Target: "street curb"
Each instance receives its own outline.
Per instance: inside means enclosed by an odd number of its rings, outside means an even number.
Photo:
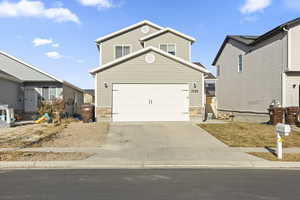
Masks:
[[[217,162],[204,162],[198,163],[192,162],[188,163],[188,162],[176,164],[175,163],[151,162],[136,162],[113,164],[115,163],[107,163],[105,164],[97,162],[70,161],[50,161],[52,162],[44,161],[29,162],[17,161],[11,161],[7,162],[0,162],[0,170],[6,169],[190,169],[213,168],[223,168],[256,169],[295,169],[300,170],[300,163],[288,162],[275,162],[277,163],[269,162],[232,162],[223,163]]]

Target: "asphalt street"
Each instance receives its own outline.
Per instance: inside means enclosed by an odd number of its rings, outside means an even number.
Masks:
[[[66,200],[85,200],[89,199],[96,200],[166,200],[170,199],[175,200],[214,200],[218,199],[227,200],[269,200],[290,199],[295,200],[300,198],[300,171],[294,170],[269,170],[227,169],[194,169],[134,170],[72,170],[67,169],[63,170],[0,170],[0,200],[6,200],[10,199],[19,200],[41,200],[45,199]]]

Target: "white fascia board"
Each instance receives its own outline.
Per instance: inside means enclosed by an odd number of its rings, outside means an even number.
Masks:
[[[135,29],[135,28],[146,24],[161,30],[162,29],[164,28],[151,22],[146,20],[145,20],[143,21],[142,21],[133,25],[127,27],[120,30],[107,35],[99,38],[97,40],[96,38],[96,43],[101,43],[103,41],[113,37],[117,35],[119,35],[130,30]]]
[[[135,52],[127,55],[118,59],[117,59],[99,67],[92,70],[90,72],[92,75],[98,72],[106,69],[114,65],[118,64],[127,60],[131,58],[139,55],[151,50],[164,56],[174,60],[178,62],[188,66],[204,73],[210,73],[207,69],[201,68],[197,65],[187,61],[183,59],[161,50],[152,46],[145,48]]]
[[[140,41],[145,41],[157,36],[158,36],[166,32],[171,32],[188,40],[192,42],[194,42],[197,40],[194,38],[189,36],[182,33],[171,28],[164,28],[166,29],[162,29],[162,30],[151,34],[147,36],[141,38]]]
[[[52,75],[49,74],[35,67],[34,66],[24,62],[24,61],[21,60],[13,56],[8,54],[8,53],[1,51],[0,52],[0,53],[20,63],[30,68],[43,74],[54,79],[55,80],[61,83],[63,83],[63,80],[61,80]]]

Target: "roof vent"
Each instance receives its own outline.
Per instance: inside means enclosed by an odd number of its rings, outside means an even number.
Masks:
[[[141,32],[145,34],[147,34],[150,30],[149,26],[145,25],[141,27]]]
[[[150,64],[155,62],[155,56],[152,54],[150,53],[145,56],[145,61]]]

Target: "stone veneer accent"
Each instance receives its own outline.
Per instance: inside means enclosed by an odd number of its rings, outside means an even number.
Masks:
[[[96,118],[98,122],[101,121],[111,121],[112,119],[112,108],[110,107],[104,107],[98,108],[100,107],[96,108]],[[204,110],[204,108],[202,107],[191,107],[189,108],[189,112],[191,120],[191,121],[196,120],[201,120],[203,116]]]
[[[193,121],[199,121],[203,119],[204,113],[204,108],[202,107],[191,107],[189,108],[190,120]]]
[[[96,110],[96,118],[98,122],[103,121],[111,121],[112,119],[112,108],[110,107],[97,107]]]

